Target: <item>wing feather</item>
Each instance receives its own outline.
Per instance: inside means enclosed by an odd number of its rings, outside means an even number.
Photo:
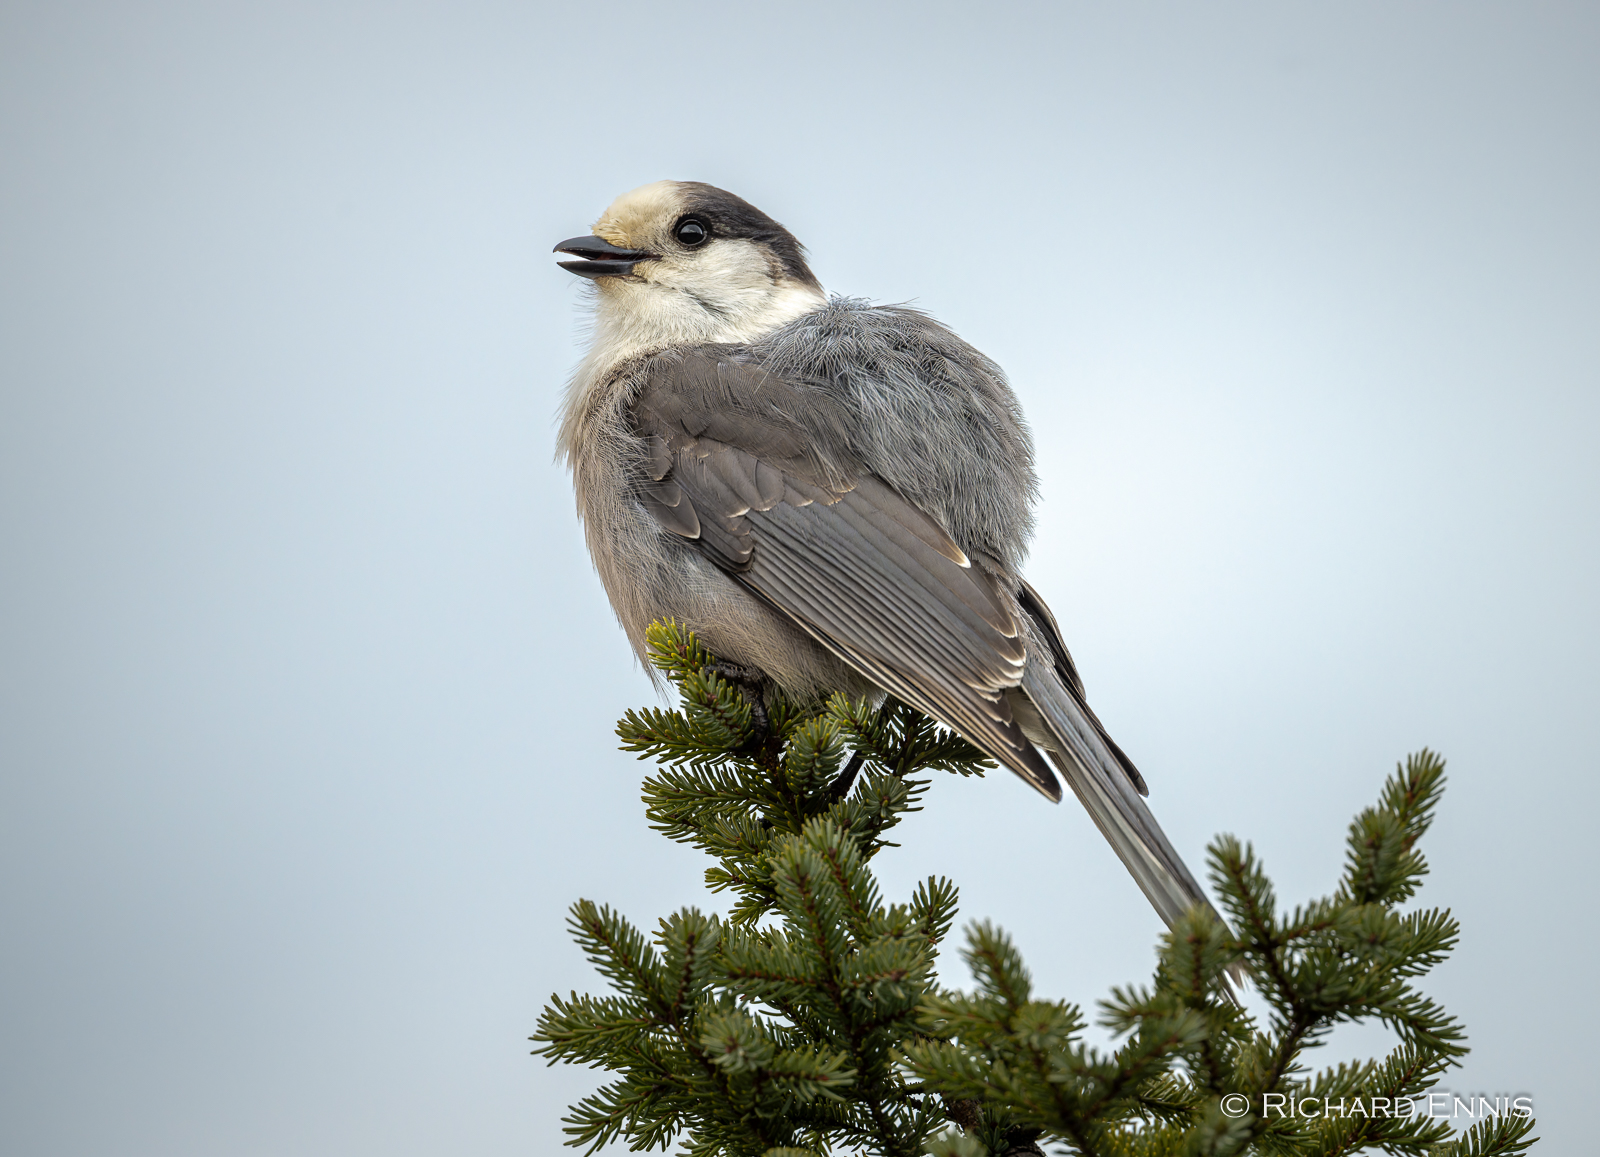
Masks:
[[[991,559],[969,557],[940,524],[855,458],[849,448],[851,422],[825,392],[769,372],[733,347],[705,348],[655,357],[641,369],[630,417],[642,447],[637,489],[643,506],[666,528],[881,689],[957,731],[1053,800],[1063,795],[1057,775],[1021,728],[1026,723],[1158,911],[1169,923],[1206,898],[1141,798],[1146,791],[1142,777],[1087,706],[1081,681],[1052,614],[1033,587],[1016,578],[1003,593],[995,576],[1005,574]],[[1040,650],[1030,663],[1027,639]]]
[[[784,394],[797,388],[759,369],[701,353],[652,365],[630,415],[646,449],[639,491],[644,506],[660,521],[876,685],[958,731],[1052,799],[1060,799],[1061,788],[1045,760],[1021,732],[1005,693],[1022,681],[1027,653],[1012,609],[995,584],[928,515],[863,467],[842,471],[783,417]]]

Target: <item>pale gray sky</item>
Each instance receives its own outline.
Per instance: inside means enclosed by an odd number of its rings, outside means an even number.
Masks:
[[[1323,893],[1337,877],[1345,825],[1404,753],[1429,744],[1451,760],[1423,901],[1453,908],[1466,933],[1428,988],[1467,1023],[1475,1051],[1454,1087],[1533,1093],[1550,1154],[1586,1152],[1599,1017],[1593,1001],[1596,760],[1600,298],[1600,10],[1585,4],[552,5],[548,3],[265,4],[3,4],[0,27],[0,1151],[22,1157],[554,1154],[562,1109],[597,1080],[531,1060],[525,1039],[550,992],[601,986],[562,930],[575,897],[611,902],[642,923],[703,896],[698,857],[646,830],[637,793],[643,767],[614,750],[613,720],[651,698],[588,566],[564,474],[552,464],[552,413],[582,340],[580,287],[548,255],[623,190],[662,177],[707,180],[743,195],[794,229],[831,290],[922,305],[1007,366],[1037,432],[1045,490],[1031,576],[1057,609],[1099,712],[1151,781],[1152,804],[1191,863],[1219,830],[1255,841],[1287,901]],[[1159,922],[1084,816],[1000,777],[940,783],[883,873],[891,897],[932,871],[962,885],[964,918],[995,918],[1016,934],[1044,992],[1088,1002],[1148,973]],[[1369,1033],[1328,1052],[1382,1045]]]

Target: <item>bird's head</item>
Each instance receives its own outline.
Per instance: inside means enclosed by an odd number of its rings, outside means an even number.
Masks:
[[[597,343],[615,347],[615,353],[670,345],[749,341],[824,303],[822,288],[808,266],[800,243],[780,224],[737,196],[701,182],[659,181],[620,196],[595,224],[593,236],[571,238],[554,246],[563,269],[593,280],[597,288]]]

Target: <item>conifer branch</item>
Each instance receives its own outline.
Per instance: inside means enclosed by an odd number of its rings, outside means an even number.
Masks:
[[[981,920],[968,926],[963,955],[977,986],[969,993],[940,987],[934,965],[957,914],[957,888],[942,877],[922,882],[906,903],[885,903],[870,867],[893,828],[919,809],[932,771],[979,775],[993,764],[968,742],[892,698],[797,702],[711,655],[681,626],[658,622],[646,635],[653,663],[680,692],[679,708],[629,711],[617,726],[623,748],[657,764],[643,786],[649,826],[712,856],[706,886],[730,897],[724,917],[683,908],[647,936],[610,908],[580,899],[568,920],[573,936],[612,989],[610,996],[552,996],[533,1039],[548,1060],[602,1067],[616,1078],[572,1108],[563,1123],[571,1144],[591,1151],[620,1139],[636,1150],[678,1145],[692,1157],[1040,1157],[1052,1143],[1087,1157],[1150,1157],[1184,1154],[1338,1157],[1377,1149],[1409,1157],[1515,1157],[1533,1144],[1531,1117],[1502,1115],[1455,1136],[1446,1121],[1392,1110],[1429,1091],[1467,1053],[1463,1027],[1414,985],[1456,948],[1460,927],[1445,910],[1404,910],[1429,870],[1418,848],[1443,793],[1443,760],[1426,750],[1409,757],[1349,828],[1343,868],[1332,894],[1283,911],[1256,852],[1229,835],[1209,848],[1210,877],[1231,927],[1203,908],[1188,912],[1167,934],[1150,984],[1116,988],[1098,1008],[1119,1043],[1108,1051],[1087,1047],[1079,1007],[1038,997],[1021,956],[1005,932]],[[1401,1037],[1387,1057],[1310,1071],[1307,1050],[1345,1022],[1381,1020]],[[1266,1000],[1269,1015],[1260,1023],[1230,998],[1224,976],[1242,967]],[[1326,1116],[1273,1114],[1272,1104],[1337,1104]]]

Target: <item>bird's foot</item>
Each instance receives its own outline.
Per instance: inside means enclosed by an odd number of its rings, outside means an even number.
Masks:
[[[752,722],[755,729],[750,741],[751,746],[763,746],[773,735],[765,701],[765,691],[769,681],[758,668],[737,665],[720,660],[706,665],[703,670],[709,671],[737,687],[750,707]]]

